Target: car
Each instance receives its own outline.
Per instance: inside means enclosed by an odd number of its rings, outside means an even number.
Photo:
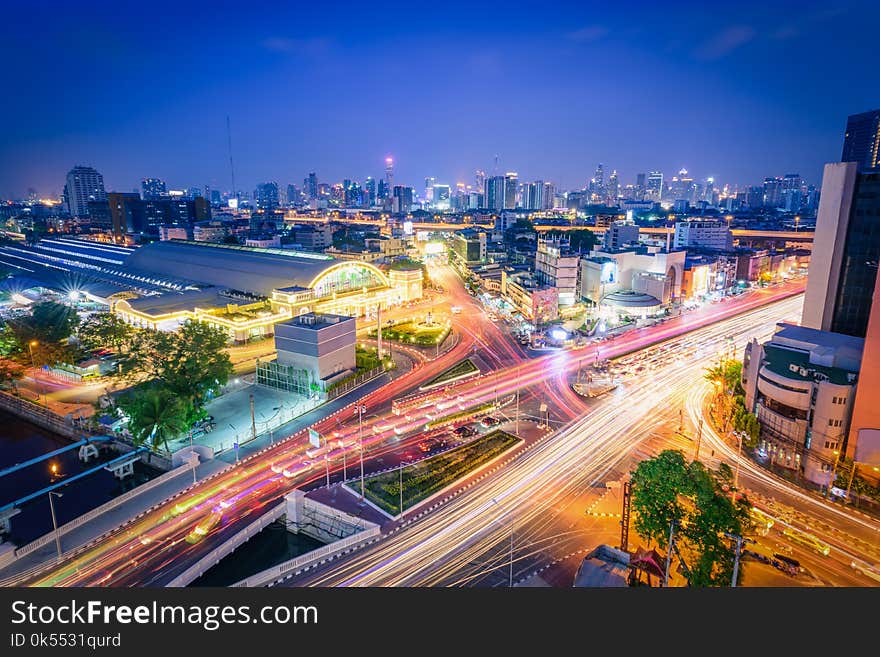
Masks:
[[[429,438],[418,443],[417,446],[420,451],[425,452],[429,452],[436,448],[439,444],[437,440],[433,438]]]
[[[475,431],[470,427],[466,425],[455,428],[453,431],[454,434],[459,437],[469,437],[474,435]]]
[[[484,416],[480,421],[481,426],[485,428],[489,428],[497,426],[502,423],[500,419],[490,416]]]

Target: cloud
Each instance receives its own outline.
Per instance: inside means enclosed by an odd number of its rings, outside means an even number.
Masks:
[[[728,27],[707,40],[694,53],[698,59],[709,61],[718,59],[728,55],[741,46],[754,39],[756,35],[754,28],[744,25],[737,25]]]
[[[596,41],[606,36],[610,31],[607,27],[598,25],[594,25],[584,27],[569,33],[568,38],[576,42],[587,43]]]
[[[285,54],[320,55],[326,53],[330,46],[330,40],[320,37],[301,39],[282,37],[270,37],[263,40],[261,44],[265,49],[273,52]]]

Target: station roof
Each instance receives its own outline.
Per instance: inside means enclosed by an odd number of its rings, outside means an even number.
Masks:
[[[293,286],[307,288],[316,276],[339,261],[329,256],[284,249],[269,249],[176,240],[169,240],[149,244],[139,248],[127,258],[124,266],[168,276],[184,277],[215,286],[247,292],[269,297],[274,289],[285,289]]]

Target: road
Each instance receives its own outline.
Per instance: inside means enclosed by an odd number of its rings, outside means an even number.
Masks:
[[[620,394],[611,395],[584,416],[550,438],[533,445],[505,469],[413,523],[389,534],[385,539],[305,577],[290,579],[291,585],[348,586],[439,586],[465,583],[486,568],[486,561],[512,533],[527,545],[545,538],[545,528],[552,525],[560,507],[574,494],[595,485],[653,431],[658,413],[676,407],[686,396],[694,380],[716,357],[716,352],[731,336],[742,346],[751,338],[768,338],[778,320],[797,309],[800,299],[783,301],[694,332],[682,340],[699,345],[693,355],[655,370],[650,376],[635,377]]]
[[[301,432],[255,455],[228,472],[165,503],[128,526],[113,533],[56,568],[34,575],[27,583],[42,585],[160,585],[170,580],[253,519],[292,488],[314,482],[324,476],[324,463],[305,465],[308,444]],[[434,406],[451,402],[468,408],[527,388],[551,384],[553,395],[563,396],[567,387],[555,383],[564,371],[577,367],[583,359],[608,358],[636,351],[644,347],[714,323],[728,316],[749,311],[799,292],[798,285],[772,287],[741,299],[715,305],[624,336],[598,347],[590,347],[574,352],[562,351],[526,361],[521,351],[493,324],[487,321],[471,299],[450,280],[445,286],[452,301],[466,309],[456,322],[463,338],[442,357],[420,363],[389,386],[378,389],[361,400],[368,408],[364,424],[364,448],[373,458],[417,439],[425,420],[423,416],[395,415],[387,411],[390,402],[469,354],[475,345],[483,358],[505,368],[475,380],[455,384],[432,400]],[[629,396],[626,405],[610,404],[602,413],[590,412],[588,423],[609,423],[604,435],[630,435],[650,425],[652,395],[643,392]],[[360,431],[349,407],[315,424],[320,433],[342,440],[351,463],[358,453]],[[608,440],[592,458],[602,464],[618,451],[617,440]],[[304,474],[288,478],[272,469],[280,471],[297,469]],[[570,413],[577,414],[573,399],[568,399]],[[341,467],[340,453],[331,467]],[[642,418],[624,431],[633,418]],[[584,419],[574,426],[584,427]],[[448,271],[437,274],[451,276]]]

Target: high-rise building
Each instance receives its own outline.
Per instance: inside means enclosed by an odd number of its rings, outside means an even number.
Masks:
[[[764,190],[763,186],[751,186],[747,188],[745,196],[745,204],[751,209],[757,209],[763,207],[764,201]]]
[[[378,200],[384,202],[390,195],[390,191],[384,179],[380,179],[378,182],[377,197]]]
[[[393,158],[389,156],[385,158],[385,174],[384,178],[386,185],[386,189],[394,189],[393,180]]]
[[[478,193],[484,193],[487,177],[485,172],[481,170],[477,170],[475,174],[475,187]]]
[[[860,371],[860,377],[855,397],[846,451],[846,455],[854,460],[864,474],[868,474],[874,480],[879,479],[876,468],[880,467],[880,406],[877,402],[880,397],[880,271],[875,263],[873,269],[878,270],[866,333]]]
[[[433,189],[435,181],[435,177],[426,177],[425,182],[424,201],[429,205],[433,204],[434,198],[434,194]]]
[[[309,200],[313,200],[318,198],[318,181],[317,176],[315,172],[310,172],[307,178],[304,183]]]
[[[656,171],[651,171],[647,177],[646,192],[646,198],[655,202],[659,202],[661,200],[663,191],[663,176],[662,172]]]
[[[167,196],[167,189],[166,184],[163,180],[156,178],[144,178],[141,183],[142,196],[144,200],[151,200]]]
[[[286,202],[288,206],[294,206],[300,204],[300,192],[298,188],[293,184],[287,184],[287,195]]]
[[[770,208],[782,207],[783,189],[783,179],[780,177],[766,177],[763,184],[764,194],[763,203],[765,207]]]
[[[568,252],[569,244],[567,240],[558,239],[539,239],[537,248],[535,266],[535,277],[539,284],[556,287],[559,306],[571,306],[576,302],[578,293],[578,279],[580,254]]]
[[[68,172],[64,192],[65,199],[71,216],[84,218],[89,216],[88,201],[103,201],[107,198],[102,175],[94,168],[82,166],[76,166]]]
[[[504,177],[504,190],[503,209],[516,209],[516,199],[518,183],[518,174],[515,172],[507,172]]]
[[[267,210],[274,210],[280,206],[278,182],[266,182],[258,184],[254,192],[254,201],[258,209]]]
[[[841,162],[857,162],[859,170],[867,170],[880,168],[880,109],[854,115],[848,116]]]
[[[434,185],[432,189],[433,207],[438,210],[446,210],[450,209],[450,189],[449,185]]]
[[[827,163],[824,172],[802,319],[803,326],[861,337],[865,337],[876,279],[876,269],[880,256],[880,171],[859,172],[857,162]]]
[[[785,174],[782,180],[781,203],[780,207],[784,208],[787,212],[797,212],[802,205],[803,197],[803,181],[800,175],[796,174]]]
[[[619,178],[616,170],[612,170],[606,188],[606,201],[612,205],[617,203],[620,192]]]
[[[643,173],[637,173],[634,194],[634,200],[645,200],[647,189],[647,174]]]
[[[375,205],[377,196],[376,187],[376,181],[371,177],[367,177],[365,181],[364,187],[367,196],[366,201],[368,206],[371,207]]]
[[[731,233],[725,221],[699,220],[676,221],[674,242],[675,248],[702,248],[714,250],[729,250],[732,245]]]
[[[145,209],[145,203],[137,192],[110,192],[107,196],[111,218],[113,239],[117,242],[123,242],[126,235],[144,233],[147,229],[147,225]]]
[[[413,203],[414,191],[412,187],[400,185],[393,186],[392,209],[392,213],[407,213],[411,211]]]
[[[485,190],[484,194],[485,206],[490,209],[497,210],[501,210],[506,207],[504,202],[505,194],[505,176],[493,176],[485,179]]]

